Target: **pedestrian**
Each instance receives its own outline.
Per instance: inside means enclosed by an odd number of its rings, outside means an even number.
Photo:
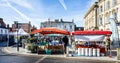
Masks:
[[[66,49],[68,45],[68,37],[66,36],[65,35],[62,39],[62,40],[64,44],[64,52],[66,55]]]
[[[110,50],[110,38],[107,38],[105,42],[106,49],[107,51]]]

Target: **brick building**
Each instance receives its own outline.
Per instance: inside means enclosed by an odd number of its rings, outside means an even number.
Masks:
[[[21,28],[28,33],[31,32],[32,26],[31,27],[31,22],[27,23],[19,23],[18,21],[14,21],[14,24],[12,24],[12,31],[17,31],[15,30]]]

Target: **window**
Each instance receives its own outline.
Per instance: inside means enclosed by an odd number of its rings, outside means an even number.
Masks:
[[[110,1],[108,0],[107,3],[107,9],[110,9]]]
[[[117,0],[113,0],[113,5],[115,6],[117,4]]]
[[[63,27],[66,29],[66,26]]]
[[[110,17],[111,16],[107,16],[106,18],[108,22],[110,18]]]
[[[115,11],[114,15],[114,19],[118,20],[117,19],[117,13]]]
[[[72,25],[70,25],[70,29],[72,29]]]
[[[103,6],[101,4],[100,8],[100,12],[104,11],[103,10]]]
[[[1,35],[3,32],[3,30],[1,30]]]
[[[0,22],[0,26],[3,26],[1,24]]]
[[[5,30],[5,33],[7,33],[7,30]]]
[[[103,25],[102,18],[100,18],[99,24],[102,25]]]

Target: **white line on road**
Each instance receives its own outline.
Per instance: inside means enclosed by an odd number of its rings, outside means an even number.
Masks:
[[[45,56],[43,57],[34,63],[39,63],[47,57],[48,56]]]

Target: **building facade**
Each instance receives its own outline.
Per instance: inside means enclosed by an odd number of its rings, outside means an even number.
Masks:
[[[12,24],[12,31],[16,31],[16,29],[18,29],[22,28],[24,31],[29,33],[30,31],[31,33],[32,25],[31,27],[31,22],[27,23],[19,23],[18,21],[14,21],[14,24]]]
[[[98,4],[97,12],[97,16],[95,14],[96,10],[95,12],[95,6],[94,6],[96,4],[93,4],[93,5],[88,11],[85,16],[84,18],[85,20],[85,30],[93,30],[97,24],[97,27],[98,25],[99,30],[111,30],[110,23],[109,22],[109,18],[113,18],[117,20],[118,25],[117,25],[119,33],[120,33],[120,0],[98,0],[97,6]],[[97,18],[97,21],[95,21],[96,17],[95,19],[95,15]]]
[[[0,18],[0,42],[6,42],[7,41],[7,37],[9,30],[8,32],[8,28],[6,28],[6,24],[4,22],[2,18]]]
[[[60,29],[67,30],[71,32],[75,30],[75,26],[74,21],[69,22],[67,21],[63,21],[62,19],[60,20],[51,21],[48,19],[49,20],[41,23],[41,27],[39,28],[51,27],[55,27]]]

